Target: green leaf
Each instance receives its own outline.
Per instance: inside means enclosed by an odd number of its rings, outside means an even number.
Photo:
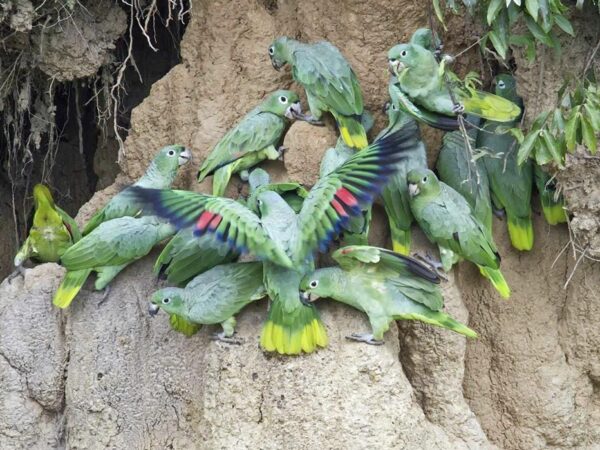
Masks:
[[[577,133],[579,122],[581,115],[577,107],[576,109],[572,110],[569,118],[565,126],[565,140],[568,152],[573,152],[575,149],[577,141]]]
[[[445,31],[447,29],[445,24],[444,21],[444,16],[440,5],[440,1],[438,0],[432,0],[433,5],[435,13],[439,21],[442,25]]]
[[[525,0],[525,4],[527,11],[532,18],[537,22],[539,8],[539,4],[538,0]]]
[[[539,0],[540,6],[540,13],[542,21],[542,25],[544,29],[549,30],[549,25],[551,29],[551,25],[549,21],[549,7],[548,0]]]
[[[597,141],[595,133],[593,128],[591,124],[588,119],[584,116],[581,117],[581,122],[582,138],[583,142],[588,149],[591,154],[595,155],[597,151]]]
[[[572,36],[575,36],[575,34],[572,26],[568,19],[566,18],[562,15],[556,15],[555,14],[554,19],[557,25],[566,33]]]
[[[535,160],[538,165],[545,165],[553,160],[553,158],[542,138],[537,143],[535,150]]]
[[[534,145],[538,140],[540,132],[539,130],[535,131],[529,133],[525,138],[522,143],[518,151],[517,160],[518,164],[521,165],[528,159],[533,149]]]
[[[500,38],[501,34],[494,31],[489,31],[488,35],[495,49],[503,60],[506,59],[506,53],[508,48],[504,39]]]
[[[564,132],[565,126],[565,122],[563,116],[563,115],[560,109],[555,109],[553,115],[552,120],[552,124],[551,129],[553,133],[560,133]]]
[[[543,112],[537,116],[531,127],[531,130],[534,131],[540,130],[546,121],[550,113],[550,111],[545,111],[547,112]]]
[[[553,41],[534,20],[530,17],[526,15],[525,19],[527,27],[535,38],[549,47],[553,47]]]
[[[491,25],[494,20],[503,6],[504,0],[492,0],[489,5],[487,11],[487,21],[488,25]]]
[[[596,132],[600,132],[600,109],[595,108],[589,104],[584,105],[584,109],[586,113],[587,118]]]
[[[562,166],[564,157],[556,139],[548,130],[544,130],[541,134],[542,140],[543,138],[544,143],[552,158],[556,163],[557,165]]]
[[[517,128],[512,128],[507,131],[510,133],[516,138],[519,144],[522,144],[524,140],[524,135],[521,129]]]

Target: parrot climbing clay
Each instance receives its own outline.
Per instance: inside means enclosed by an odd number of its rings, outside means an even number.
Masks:
[[[541,167],[536,164],[534,166],[535,184],[540,196],[540,200],[542,205],[543,213],[546,220],[550,225],[556,225],[560,223],[566,223],[568,219],[563,196],[556,191],[556,184],[554,179]]]
[[[406,177],[410,170],[427,167],[426,147],[420,138],[420,133],[413,119],[407,114],[401,111],[397,103],[392,101],[388,106],[387,114],[389,122],[387,127],[380,134],[377,139],[384,135],[401,129],[409,124],[415,128],[414,145],[405,151],[406,158],[398,164],[396,171],[382,192],[382,198],[389,222],[393,247],[394,251],[405,255],[409,253],[411,244],[411,225],[413,221],[413,216],[410,209],[409,196]]]
[[[185,288],[170,287],[161,289],[152,294],[149,309],[150,314],[155,315],[161,308],[169,314],[172,322],[176,321],[175,328],[189,335],[198,330],[201,325],[221,324],[222,332],[214,335],[215,339],[231,343],[238,343],[233,338],[236,323],[234,315],[250,303],[265,297],[266,293],[263,283],[263,264],[259,262],[248,262],[226,264],[217,266],[197,276],[187,284]],[[189,325],[185,327],[180,326],[181,321]]]
[[[274,160],[282,157],[283,148],[277,147],[288,127],[292,119],[301,113],[300,99],[295,92],[286,90],[279,90],[270,94],[255,108],[251,111],[232,129],[220,140],[203,163],[198,172],[198,181],[202,181],[206,176],[213,175],[213,195],[218,196],[224,195],[228,182],[233,174],[246,170],[267,159]]]
[[[332,256],[339,266],[320,269],[304,277],[300,284],[305,300],[314,300],[311,294],[320,297],[328,297],[349,305],[367,314],[372,328],[371,333],[355,333],[347,338],[371,344],[383,344],[383,337],[393,320],[417,320],[454,331],[471,338],[478,337],[474,331],[442,312],[443,299],[439,285],[440,280],[437,274],[412,258],[380,248],[365,246],[349,246],[338,249]]]
[[[161,189],[169,188],[173,182],[177,173],[179,167],[187,163],[191,157],[191,151],[180,145],[173,145],[162,148],[157,154],[148,167],[145,173],[133,186]],[[99,225],[108,220],[126,216],[136,216],[140,214],[141,206],[126,195],[127,188],[113,197],[105,206],[92,217],[86,225],[83,231],[83,235],[88,234]]]
[[[517,161],[518,142],[512,134],[508,133],[507,129],[517,125],[518,121],[506,123],[487,121],[478,133],[476,146],[488,153],[482,158],[488,175],[492,198],[497,208],[506,210],[508,230],[513,247],[519,250],[531,250],[533,246],[534,236],[532,221],[531,196],[533,181],[533,169],[531,161],[527,160],[520,166]],[[496,77],[496,94],[522,105],[522,101],[516,92],[516,81],[511,75],[503,74]]]
[[[328,42],[319,42],[311,44],[306,44],[287,37],[280,37],[273,42],[268,50],[273,67],[278,70],[286,64],[290,64],[294,80],[305,88],[307,99],[312,116],[312,120],[321,118],[323,112],[330,112],[335,118],[342,137],[347,146],[360,150],[368,145],[366,133],[361,122],[361,117],[363,113],[363,100],[360,85],[356,76],[349,64],[337,48]]]
[[[443,251],[448,250],[454,255],[469,260],[478,266],[482,275],[489,279],[501,296],[507,299],[510,295],[510,290],[500,270],[500,257],[490,232],[475,216],[468,202],[456,191],[444,183],[439,181],[431,170],[412,170],[407,176],[409,191],[411,197],[410,206],[416,220],[430,241],[438,245],[443,258]],[[444,269],[449,270],[448,265],[444,263]]]
[[[484,224],[491,234],[492,228],[492,209],[488,177],[485,166],[481,157],[474,162],[465,142],[463,134],[459,131],[444,134],[441,148],[436,165],[436,169],[440,179],[458,192],[467,200],[473,210],[475,217]],[[477,129],[473,128],[467,132],[468,138],[472,148],[475,149],[477,133]],[[480,119],[472,117],[468,120],[478,128]]]
[[[332,172],[318,181],[310,192],[298,215],[277,193],[267,190],[258,194],[256,200],[259,216],[247,207],[233,200],[191,192],[132,188],[131,193],[154,213],[166,218],[178,228],[193,226],[197,236],[208,234],[241,252],[250,251],[263,260],[265,286],[272,301],[268,319],[260,341],[266,350],[289,354],[309,352],[327,343],[326,334],[315,308],[303,306],[300,301],[298,288],[301,277],[313,268],[313,250],[326,251],[330,242],[349,220],[371,205],[374,199],[395,169],[395,165],[404,158],[403,149],[412,145],[415,128],[410,127],[389,135],[356,154]]]
[[[33,223],[26,240],[14,258],[14,265],[19,268],[26,260],[30,258],[40,262],[57,262],[67,249],[81,238],[79,228],[73,219],[64,211],[56,205],[48,188],[40,183],[33,187],[34,209]]]
[[[444,67],[439,65],[433,53],[429,50],[415,43],[397,44],[387,52],[390,70],[397,78],[397,83],[401,91],[409,97],[411,101],[429,111],[450,116],[454,116],[463,112],[487,119],[502,122],[508,122],[516,119],[521,113],[520,108],[510,101],[496,95],[464,88],[452,87],[454,97],[459,104],[455,105],[447,88],[443,75]]]
[[[98,272],[95,284],[95,290],[102,290],[128,265],[148,254],[156,244],[174,234],[175,230],[173,226],[154,217],[123,217],[104,222],[66,251],[61,258],[61,265],[67,269],[67,273],[56,292],[53,301],[54,305],[63,308],[68,307],[83,285],[85,281],[92,271]]]

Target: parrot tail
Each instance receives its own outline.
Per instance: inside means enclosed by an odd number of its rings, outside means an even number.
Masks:
[[[517,119],[521,113],[521,108],[511,101],[496,95],[480,91],[473,91],[466,95],[460,97],[467,114],[472,114],[488,120],[492,120],[498,122],[510,122]]]
[[[213,186],[212,195],[220,197],[224,196],[229,182],[232,175],[233,165],[231,164],[220,168],[213,173]]]
[[[465,325],[457,321],[450,316],[442,312],[436,311],[427,311],[429,312],[405,314],[397,318],[417,320],[436,326],[450,330],[470,338],[476,339],[478,335],[476,332]]]
[[[389,223],[390,227],[393,250],[394,252],[399,253],[403,255],[409,255],[410,251],[411,243],[411,230],[402,230],[390,220]]]
[[[302,352],[311,353],[319,347],[325,347],[329,344],[327,334],[314,305],[305,306],[301,305],[293,311],[288,312],[284,310],[282,301],[273,301],[270,307],[268,319],[263,328],[260,341],[264,350],[271,352],[275,351],[281,354],[297,355]]]
[[[56,292],[53,299],[53,304],[60,308],[67,308],[79,291],[92,271],[91,269],[83,269],[76,271],[68,271],[63,279]]]
[[[495,288],[500,294],[504,298],[509,298],[511,294],[511,290],[499,269],[494,269],[487,267],[482,266],[478,266],[482,275],[490,280],[492,284]]]
[[[547,222],[551,225],[555,225],[567,222],[567,216],[562,199],[557,202],[553,200],[554,192],[543,192],[541,195],[541,200],[544,216]]]
[[[360,150],[368,146],[368,142],[366,133],[359,116],[345,116],[332,111],[337,123],[342,137],[346,145],[357,150]]]
[[[534,241],[534,235],[531,217],[520,217],[514,216],[507,211],[507,218],[508,230],[511,242],[514,248],[521,251],[527,251],[532,249]]]

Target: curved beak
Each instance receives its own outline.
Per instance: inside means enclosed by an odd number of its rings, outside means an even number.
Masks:
[[[190,160],[191,160],[192,156],[191,150],[189,148],[185,148],[185,150],[180,154],[178,158],[178,162],[179,166],[181,166],[185,164]]]
[[[388,111],[391,106],[391,102],[390,101],[386,101],[383,105],[382,108],[382,112],[385,114],[387,114]]]
[[[287,108],[285,113],[285,117],[291,120],[292,119],[304,117],[302,112],[302,108],[299,100],[291,105]]]
[[[388,60],[388,68],[391,75],[398,76],[401,71],[405,69],[405,65],[400,61],[397,59],[392,59]]]
[[[304,291],[300,291],[299,295],[301,303],[306,306],[310,306],[311,304],[311,294]]]
[[[160,308],[159,307],[159,306],[152,303],[150,303],[148,307],[148,312],[151,317],[154,317],[158,312]]]
[[[274,69],[278,71],[282,68],[285,63],[282,63],[276,60],[275,58],[271,57],[271,63]]]
[[[413,183],[409,183],[408,186],[409,194],[412,198],[420,193],[420,189],[418,185]]]

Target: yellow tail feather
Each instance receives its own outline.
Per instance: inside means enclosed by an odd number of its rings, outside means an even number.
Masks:
[[[368,146],[368,139],[365,130],[358,117],[351,117],[340,115],[333,113],[334,117],[335,117],[342,137],[346,145],[357,150],[360,150]]]
[[[67,308],[78,293],[91,272],[91,269],[82,269],[84,270],[72,271],[68,271],[63,279],[56,292],[53,299],[53,304],[60,308]]]
[[[513,247],[521,251],[527,251],[532,249],[534,241],[534,233],[531,218],[522,218],[509,216],[507,217],[508,231]]]
[[[567,223],[567,217],[566,212],[561,204],[555,204],[548,206],[543,206],[543,210],[544,216],[549,225],[556,225],[562,223]]]
[[[492,284],[495,288],[500,294],[504,298],[509,298],[511,294],[511,290],[499,269],[486,268],[482,266],[478,266],[482,275],[490,280]]]
[[[521,113],[521,108],[514,103],[504,98],[497,95],[479,91],[473,91],[470,96],[461,96],[461,100],[467,113],[473,114],[488,120],[492,120],[498,122],[509,122],[517,119]]]
[[[405,255],[409,255],[411,246],[411,229],[405,231],[393,226],[390,220],[391,235],[393,251],[400,254]]]

